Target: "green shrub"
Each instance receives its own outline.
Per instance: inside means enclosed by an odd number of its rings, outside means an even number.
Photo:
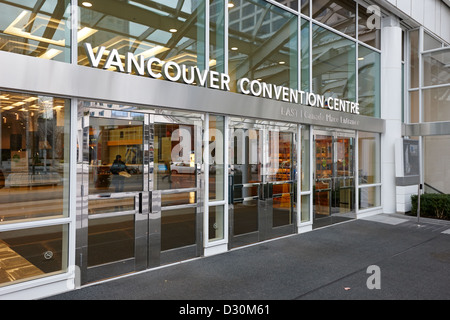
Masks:
[[[420,200],[421,204],[420,211],[420,215],[423,217],[437,218],[439,219],[450,220],[450,194],[423,194]],[[411,195],[412,204],[411,215],[417,215],[418,201],[418,195]]]

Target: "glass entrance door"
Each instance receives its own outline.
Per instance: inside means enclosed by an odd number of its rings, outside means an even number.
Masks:
[[[256,242],[279,236],[293,233],[295,226],[294,201],[294,184],[295,176],[294,169],[296,165],[294,158],[295,150],[296,126],[283,124],[273,125],[262,122],[239,119],[231,119],[230,125],[230,246],[234,247]]]
[[[200,186],[201,170],[202,127],[200,119],[173,116],[151,115],[154,166],[153,171],[153,179],[151,184],[153,202],[152,207],[152,216],[157,219],[150,219],[150,236],[156,240],[152,243],[150,252],[152,257],[151,261],[159,261],[163,264],[186,259],[201,255],[202,247],[201,242],[202,219]]]
[[[315,143],[315,177],[314,200],[314,223],[316,227],[342,221],[354,217],[355,203],[354,156],[355,137],[354,133],[350,133],[339,131],[324,131],[316,130],[314,135]]]
[[[83,282],[88,282],[112,276],[146,268],[147,226],[146,206],[148,206],[148,171],[145,165],[148,161],[145,157],[146,144],[144,140],[145,132],[148,128],[145,114],[107,110],[88,109],[87,114],[82,118],[83,126],[83,161],[81,182],[82,202],[81,226],[78,239],[81,247],[80,260]]]
[[[80,186],[79,219],[77,234],[77,262],[82,272],[82,284],[148,268],[201,255],[201,236],[202,216],[200,202],[201,135],[202,125],[202,117],[187,117],[115,110],[82,108],[82,115],[79,119],[81,129],[79,139],[82,143],[78,181]]]

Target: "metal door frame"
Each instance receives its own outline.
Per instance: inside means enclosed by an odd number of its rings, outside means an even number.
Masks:
[[[79,145],[77,159],[77,212],[76,237],[76,264],[80,269],[81,284],[85,284],[90,282],[159,266],[166,263],[192,258],[203,254],[202,236],[203,232],[203,193],[202,142],[202,129],[204,125],[204,119],[199,118],[200,114],[192,116],[193,120],[188,121],[188,114],[173,112],[176,119],[186,120],[186,124],[193,124],[198,138],[194,138],[195,144],[196,172],[196,188],[186,189],[174,189],[162,191],[154,190],[153,186],[154,170],[154,117],[156,113],[166,116],[160,109],[150,109],[142,110],[134,108],[120,109],[115,106],[111,109],[104,109],[100,107],[83,106],[83,101],[80,101],[78,107],[78,139]],[[129,119],[124,117],[116,116],[101,116],[91,115],[92,112],[100,112],[116,111],[143,115],[143,186],[142,191],[105,194],[89,195],[89,126],[91,117],[110,119]],[[89,220],[99,219],[106,216],[115,216],[134,214],[135,218],[135,240],[134,257],[128,259],[88,268],[88,230]],[[184,207],[196,207],[196,242],[193,246],[171,250],[171,252],[161,252],[161,212],[165,210],[176,209]],[[94,199],[117,198],[126,198],[135,197],[135,210],[109,214],[100,214],[90,217],[88,211],[88,201]],[[161,208],[161,194],[196,191],[196,203],[194,204]],[[167,112],[167,119],[171,118],[171,112]]]
[[[238,184],[234,184],[234,166],[230,160],[229,169],[229,248],[262,241],[279,236],[295,233],[297,222],[297,210],[293,207],[296,200],[296,191],[294,187],[296,180],[295,175],[291,172],[291,179],[287,181],[267,181],[268,170],[267,166],[270,157],[268,145],[270,131],[287,132],[292,133],[291,152],[292,170],[296,170],[298,166],[296,155],[298,129],[296,124],[286,124],[290,129],[282,130],[283,124],[266,121],[254,121],[243,123],[230,119],[228,129],[230,131],[228,144],[230,148],[235,144],[231,140],[235,136],[232,134],[236,129],[249,130],[253,129],[260,131],[261,136],[258,139],[261,144],[258,157],[261,161],[261,167],[260,182],[249,182]],[[288,183],[292,185],[290,190],[292,219],[290,224],[277,227],[273,227],[273,186],[279,184],[285,184]],[[234,203],[257,200],[258,219],[257,217],[258,226],[257,230],[249,233],[238,235],[234,235]],[[257,195],[234,199],[234,188],[258,187]],[[235,126],[239,122],[239,127]]]
[[[326,189],[319,189],[323,192],[328,191],[330,196],[329,207],[329,217],[316,218],[316,211],[314,207],[314,199],[318,192],[314,187],[313,202],[313,223],[322,220],[328,219],[333,217],[332,208],[337,206],[333,202],[337,188],[336,186],[336,182],[339,177],[337,177],[337,140],[340,138],[349,138],[354,140],[354,147],[352,157],[352,161],[353,163],[352,168],[353,188],[356,193],[356,173],[355,171],[357,158],[356,155],[356,148],[355,144],[357,143],[356,136],[356,131],[350,131],[341,129],[329,128],[314,128],[313,133],[314,148],[313,155],[313,159],[314,169],[313,173],[314,177],[314,185],[320,179],[317,179],[317,164],[316,159],[317,155],[316,146],[317,148],[316,139],[317,135],[331,137],[332,145],[331,155],[332,157],[332,176],[328,179],[330,182],[330,188]],[[347,213],[341,214],[352,218],[356,218],[356,194],[353,200],[353,209]]]
[[[144,113],[127,110],[123,111],[115,109],[111,110],[107,109],[84,107],[80,103],[78,108],[79,142],[82,148],[79,148],[77,181],[78,204],[77,215],[78,215],[77,222],[76,247],[77,252],[76,256],[77,264],[81,270],[81,282],[82,284],[134,271],[144,270],[147,266],[147,252],[146,254],[148,226],[146,213],[149,208],[149,202],[148,183],[145,182],[148,178],[148,132],[149,128],[148,124],[148,116]],[[89,136],[90,118],[116,119],[123,120],[130,120],[130,117],[122,117],[119,115],[110,115],[104,116],[106,110],[106,113],[114,111],[125,112],[129,116],[130,112],[143,115],[143,119],[133,119],[133,121],[142,121],[143,131],[142,144],[143,142],[142,177],[142,190],[139,191],[118,193],[114,192],[110,192],[99,194],[89,195]],[[88,267],[88,232],[89,220],[94,220],[107,217],[116,217],[134,214],[135,220],[134,226],[135,230],[135,236],[134,257],[96,266]],[[89,216],[89,200],[104,199],[109,199],[130,198],[135,197],[135,206],[134,210],[112,213],[93,215]],[[98,113],[93,115],[90,113]]]
[[[160,265],[192,258],[203,255],[203,193],[204,187],[203,183],[204,172],[202,164],[202,130],[205,120],[195,119],[188,121],[186,116],[178,116],[172,118],[182,120],[178,122],[175,120],[163,122],[157,120],[155,114],[150,114],[150,137],[149,141],[150,149],[150,176],[149,185],[152,202],[149,215],[149,246],[148,263],[149,267],[155,267]],[[176,124],[174,123],[194,125],[194,145],[195,163],[196,187],[162,190],[156,190],[154,184],[154,165],[155,155],[153,154],[155,141],[154,125],[159,123]],[[165,251],[161,251],[161,224],[163,211],[179,209],[185,208],[196,208],[196,216],[195,229],[196,239],[195,244],[179,248],[172,249]],[[196,202],[192,204],[176,205],[163,207],[161,204],[162,196],[164,195],[188,192],[196,192]]]

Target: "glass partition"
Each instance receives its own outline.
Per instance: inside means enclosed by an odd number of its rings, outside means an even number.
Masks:
[[[3,286],[65,272],[67,268],[68,244],[67,246],[68,229],[68,225],[60,225],[56,226],[52,226],[10,231],[0,232],[0,288]]]
[[[359,183],[361,185],[368,184],[372,184],[381,182],[380,165],[380,136],[378,133],[362,132],[358,132],[358,145]]]
[[[356,97],[356,47],[355,42],[347,39],[320,26],[313,24],[312,59],[313,92],[329,97],[338,98],[344,100],[355,101]]]
[[[356,37],[356,2],[352,1],[344,0],[312,0],[312,18],[345,34],[352,37]]]
[[[68,215],[69,170],[70,100],[52,97],[0,91],[0,131],[1,135],[0,144],[0,223],[38,219],[44,219],[50,217],[62,217]]]
[[[298,64],[298,31],[297,16],[265,1],[259,0],[248,0],[250,1],[234,2],[235,6],[229,9],[229,70],[229,74],[233,83],[237,80],[245,77],[250,79],[293,88],[297,88],[298,82],[297,68]],[[231,90],[236,92],[236,87],[232,85]]]
[[[91,0],[91,6],[85,6],[85,2],[80,2],[80,31],[85,29],[85,36],[78,41],[78,65],[89,65],[88,56],[83,46],[86,42],[91,45],[94,53],[98,54],[100,47],[105,47],[102,57],[95,57],[100,59],[99,67],[103,67],[109,54],[114,52],[116,60],[118,55],[122,63],[127,52],[133,53],[137,58],[142,57],[146,59],[154,56],[162,61],[173,61],[179,64],[199,67],[202,71],[205,67],[205,2],[201,0],[197,1],[165,1],[161,0],[147,1],[125,1]],[[152,63],[153,72],[160,71],[161,65]],[[112,66],[112,70],[118,66]]]
[[[360,107],[360,114],[363,115],[375,117],[380,117],[380,107],[381,103],[380,84],[381,75],[380,58],[380,53],[359,45],[358,56],[358,96]]]
[[[445,87],[441,87],[423,90],[423,100],[424,106],[423,113],[425,122],[446,121],[450,121],[450,85]]]
[[[9,52],[65,62],[70,62],[70,41],[71,37],[69,0],[28,0],[26,1],[0,1],[0,50]],[[78,32],[79,39],[83,37],[85,30],[81,29]]]
[[[450,49],[448,50],[440,50],[436,52],[428,53],[423,55],[424,71],[424,86],[429,86],[450,84]]]
[[[367,8],[366,8],[359,4],[358,9],[358,40],[378,49],[381,49],[381,26],[375,26],[375,28],[369,28],[367,24],[372,15],[377,13],[371,11],[367,12]],[[380,20],[381,23],[381,17]]]

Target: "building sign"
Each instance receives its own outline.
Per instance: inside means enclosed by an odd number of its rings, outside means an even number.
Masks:
[[[143,55],[135,55],[131,52],[127,52],[125,56],[121,56],[116,48],[109,51],[104,47],[99,47],[94,51],[91,44],[85,43],[84,45],[90,65],[95,68],[99,68],[103,55],[108,55],[102,67],[105,70],[115,67],[117,71],[130,74],[134,71],[138,75],[151,77],[156,79],[161,78],[174,82],[182,82],[186,84],[194,84],[215,89],[226,91],[230,91],[230,76],[216,71],[206,70],[201,71],[198,67],[189,67],[185,65],[180,65],[173,61],[165,62],[155,57],[151,57],[146,60]],[[271,99],[341,112],[359,115],[359,104],[354,102],[348,101],[313,93],[293,89],[246,78],[242,78],[237,81],[237,87],[239,92],[246,95]],[[161,70],[157,71],[153,66],[158,66]],[[284,111],[289,113],[289,109]]]

